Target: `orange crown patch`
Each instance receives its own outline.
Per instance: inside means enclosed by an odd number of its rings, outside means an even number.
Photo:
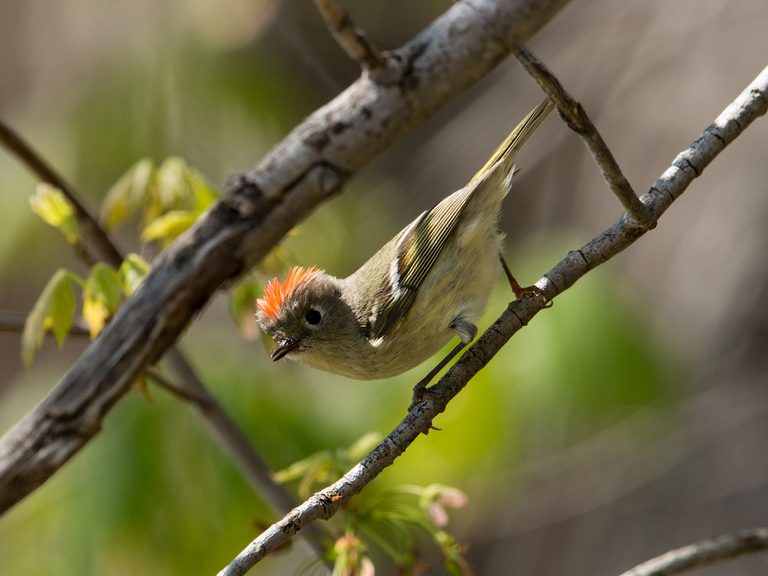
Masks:
[[[320,270],[315,267],[308,268],[300,267],[294,267],[290,269],[285,281],[281,282],[276,278],[269,281],[265,287],[264,292],[264,297],[257,300],[257,304],[258,310],[268,318],[276,318],[284,302],[290,298],[293,293],[298,287],[311,280]]]

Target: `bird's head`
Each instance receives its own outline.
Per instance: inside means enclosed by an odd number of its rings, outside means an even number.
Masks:
[[[292,358],[311,364],[325,363],[348,348],[350,338],[360,338],[359,325],[351,308],[344,300],[339,280],[316,268],[293,267],[282,282],[275,278],[266,285],[263,298],[257,300],[257,320],[262,329],[276,341],[277,345],[270,356],[275,361],[290,354]]]

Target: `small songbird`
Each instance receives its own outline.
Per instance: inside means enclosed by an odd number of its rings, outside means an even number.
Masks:
[[[498,228],[502,201],[510,189],[516,154],[551,111],[553,105],[547,99],[529,113],[500,146],[486,164],[467,185],[424,212],[391,240],[349,277],[340,280],[316,268],[293,267],[283,282],[273,279],[266,285],[263,298],[257,300],[257,322],[278,344],[270,356],[274,361],[287,357],[320,369],[356,379],[381,379],[402,373],[429,358],[457,334],[461,342],[414,390],[414,401],[419,399],[430,379],[477,334],[475,323],[484,311],[501,262],[517,297],[530,293],[543,296],[535,287],[521,288],[510,274],[501,256],[502,235]]]

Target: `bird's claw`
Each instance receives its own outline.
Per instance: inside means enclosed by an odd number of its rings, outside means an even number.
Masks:
[[[543,299],[545,303],[544,308],[548,308],[552,306],[553,302],[547,298],[546,294],[542,289],[535,285],[524,287],[519,287],[516,289],[514,291],[516,299],[520,299],[526,296],[530,295],[537,296]]]
[[[427,384],[429,382],[424,379],[416,384],[413,389],[412,401],[408,409],[409,412],[418,404],[421,402],[428,393]]]
[[[411,404],[408,409],[408,413],[417,405],[427,396],[430,394],[430,390],[426,387],[429,381],[428,379],[424,379],[415,386],[413,390],[413,395]],[[429,429],[423,433],[428,434],[429,430],[433,430],[440,431],[441,429],[430,424]]]

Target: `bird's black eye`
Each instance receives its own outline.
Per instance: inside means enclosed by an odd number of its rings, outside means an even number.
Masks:
[[[305,315],[305,320],[311,325],[316,325],[320,323],[322,319],[322,315],[321,312],[315,309],[309,309]]]

